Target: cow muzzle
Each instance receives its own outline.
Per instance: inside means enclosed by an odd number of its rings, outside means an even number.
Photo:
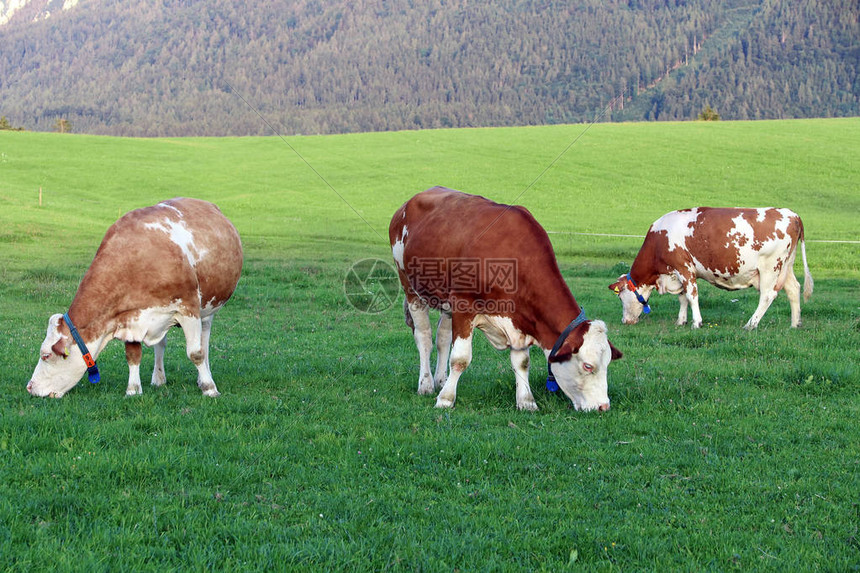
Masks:
[[[60,398],[64,395],[62,393],[52,392],[45,394],[39,394],[35,393],[34,381],[32,380],[27,383],[26,389],[30,395],[40,397]]]

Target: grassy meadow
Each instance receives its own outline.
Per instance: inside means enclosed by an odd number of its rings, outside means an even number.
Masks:
[[[134,139],[0,131],[0,570],[174,571],[205,570],[385,571],[860,571],[860,230],[860,118],[804,121],[573,125],[546,127],[423,131],[311,137]],[[391,214],[413,194],[438,184],[528,207],[549,232],[568,285],[590,316],[608,322],[611,340],[626,356],[610,366],[610,412],[581,414],[544,389],[545,360],[533,349],[531,383],[540,412],[517,412],[509,359],[476,334],[473,363],[462,378],[454,410],[437,410],[431,397],[417,396],[418,357],[402,315],[401,300],[377,315],[356,311],[344,293],[344,279],[352,264],[369,257],[390,261],[386,230]],[[210,362],[221,398],[202,397],[179,331],[170,333],[166,361],[168,385],[126,398],[127,370],[122,343],[114,340],[98,358],[103,380],[95,386],[84,380],[62,400],[32,398],[25,391],[50,314],[66,311],[107,227],[121,214],[178,195],[214,200],[244,238],[245,266],[236,294],[214,321]],[[758,293],[701,287],[703,329],[675,326],[677,297],[654,295],[652,314],[636,326],[622,327],[620,302],[606,287],[628,268],[650,223],[668,210],[695,206],[789,206],[803,217],[815,293],[802,307],[803,328],[791,331],[787,298],[781,293],[755,332],[741,329],[757,305]],[[153,358],[145,349],[141,373],[148,380]]]

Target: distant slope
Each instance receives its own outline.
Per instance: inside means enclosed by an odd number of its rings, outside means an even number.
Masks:
[[[79,0],[0,0],[0,26],[13,22],[19,22],[23,23],[34,22],[47,19],[57,13],[73,8],[78,4]]]
[[[0,29],[0,115],[30,130],[52,130],[57,119],[69,119],[75,132],[141,136],[194,135],[326,133],[440,127],[541,124],[595,120],[692,119],[709,103],[725,118],[790,117],[860,115],[857,0],[791,2],[776,0],[583,0],[576,2],[513,0],[479,3],[464,0],[328,0],[252,0],[239,4],[210,0],[81,0],[74,10],[54,12],[49,19],[14,18]]]
[[[715,107],[725,119],[769,119],[860,115],[860,76],[860,4],[855,0],[807,0],[795,3],[772,0],[757,6],[740,6],[725,13],[725,17],[698,54],[690,58],[689,64],[676,70],[623,118],[632,119],[688,119],[695,116],[706,104]]]

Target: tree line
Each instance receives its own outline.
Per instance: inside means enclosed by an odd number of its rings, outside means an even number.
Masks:
[[[708,105],[724,119],[860,115],[857,69],[860,64],[857,0],[726,0],[582,0],[575,3],[550,0],[499,0],[488,4],[465,0],[276,0],[229,3],[216,0],[83,0],[77,7],[40,22],[14,22],[0,28],[0,112],[28,129],[51,131],[64,118],[79,132],[134,136],[305,134],[430,128],[543,124],[614,120],[696,119]]]

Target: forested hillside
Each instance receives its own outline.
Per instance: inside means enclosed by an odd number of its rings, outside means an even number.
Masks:
[[[693,119],[709,104],[725,119],[812,117],[860,115],[860,27],[857,0],[647,0],[558,2],[551,0],[424,0],[249,0],[240,4],[218,0],[81,0],[76,7],[37,21],[16,17],[0,28],[0,112],[12,125],[34,130],[52,130],[59,119],[69,120],[75,132],[141,136],[221,135],[327,133],[441,127],[520,125],[600,120]]]

